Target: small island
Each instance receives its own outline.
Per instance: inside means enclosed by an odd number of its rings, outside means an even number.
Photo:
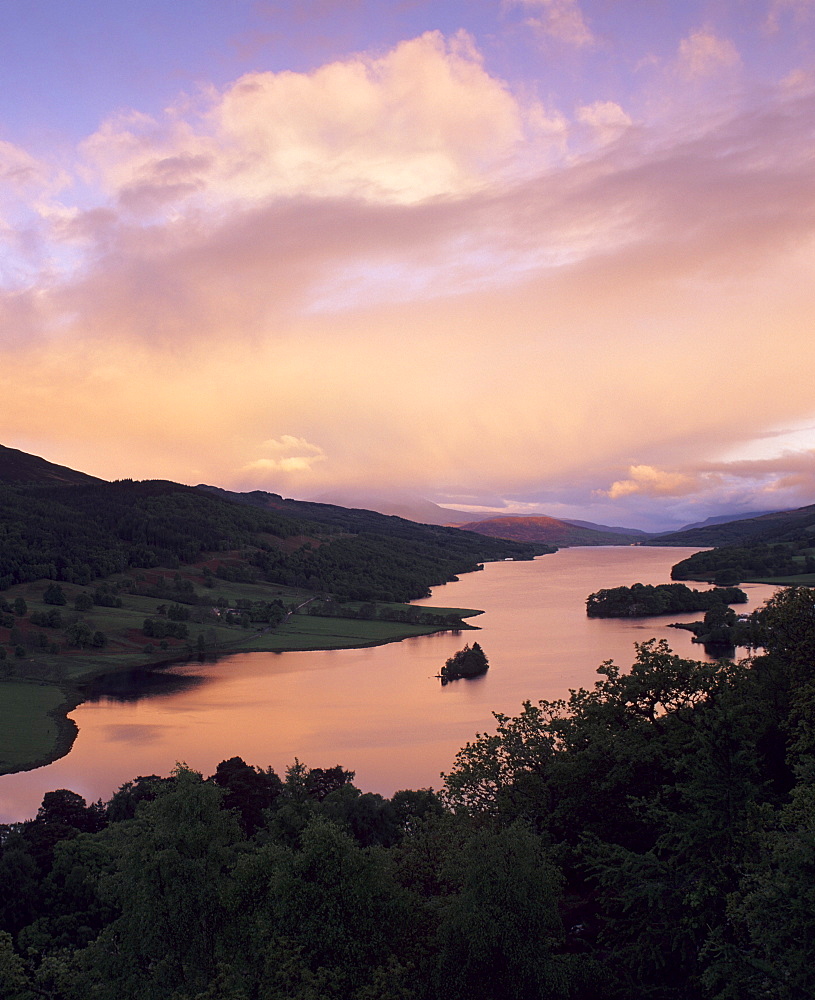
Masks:
[[[733,609],[719,603],[706,611],[703,620],[687,623],[674,623],[668,627],[686,630],[693,634],[692,642],[701,644],[709,655],[720,657],[733,657],[737,646],[752,649],[764,645],[766,638],[761,615],[757,614],[737,616]]]
[[[467,645],[449,658],[441,669],[440,676],[443,685],[450,681],[462,678],[470,678],[483,675],[489,669],[489,662],[482,648],[478,642],[473,642],[472,646]]]
[[[674,613],[706,611],[715,606],[747,603],[747,595],[737,587],[719,587],[704,591],[694,590],[682,584],[646,585],[636,583],[630,587],[623,586],[609,589],[603,589],[589,595],[586,602],[587,616],[597,618],[642,617]]]

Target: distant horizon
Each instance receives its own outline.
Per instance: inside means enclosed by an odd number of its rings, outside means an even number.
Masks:
[[[468,508],[438,503],[419,493],[381,489],[377,491],[353,490],[329,490],[314,496],[287,496],[278,490],[268,489],[267,492],[298,501],[334,504],[350,507],[361,507],[387,514],[394,514],[421,522],[424,503],[442,512],[448,510],[451,514],[472,515],[474,520],[501,517],[545,517],[557,520],[583,522],[605,528],[628,530],[634,532],[640,531],[652,534],[674,531],[712,519],[723,518],[743,519],[769,513],[779,512],[779,508],[748,511],[723,511],[695,521],[646,529],[636,525],[621,525],[570,515],[556,516],[544,510],[533,511],[528,509],[517,511],[508,506],[503,508]],[[71,471],[86,474],[83,469],[74,469],[37,454],[34,458]],[[226,489],[218,483],[180,483],[192,487],[203,486]],[[119,481],[132,479],[134,477],[119,477]],[[0,443],[0,449],[11,447]],[[14,449],[28,456],[22,449]],[[233,490],[229,492],[252,492]],[[101,481],[110,481],[98,476]],[[460,520],[461,525],[469,522]],[[147,481],[155,477],[145,477]]]
[[[685,521],[647,529],[637,525],[612,523],[608,521],[601,521],[578,514],[554,514],[544,509],[514,509],[510,506],[499,508],[457,506],[453,504],[438,502],[422,494],[400,491],[389,491],[382,489],[367,493],[364,489],[352,491],[337,489],[328,490],[314,496],[291,498],[314,502],[334,502],[329,498],[333,497],[364,500],[367,496],[368,502],[379,502],[382,507],[419,498],[442,509],[457,513],[479,515],[486,517],[549,517],[566,521],[583,521],[608,527],[653,533],[659,533],[676,530],[691,524],[698,524],[715,518],[731,516],[736,519],[751,517],[793,508],[771,508],[747,511],[736,509],[730,510],[723,508],[692,521]],[[370,509],[379,510],[375,505]]]
[[[0,372],[4,403],[0,437],[7,445],[102,478],[159,478],[308,497],[337,490],[412,492],[455,509],[536,514],[658,531],[739,511],[792,509],[815,502],[815,402],[805,373],[815,369],[812,168],[815,152],[815,2],[802,0],[645,5],[628,0],[509,0],[499,3],[303,0],[299,3],[144,0],[136,6],[81,0],[65,5],[8,0],[0,6],[5,53],[0,101]]]

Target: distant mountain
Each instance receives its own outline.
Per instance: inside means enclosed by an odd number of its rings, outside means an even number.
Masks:
[[[791,541],[800,537],[811,526],[815,525],[815,504],[792,510],[766,513],[746,518],[734,518],[718,523],[709,523],[651,537],[646,544],[658,545],[697,546],[715,547]]]
[[[681,528],[671,532],[659,533],[660,534],[674,534],[678,531],[689,531],[694,529],[756,518],[771,514],[784,513],[787,511],[770,510],[772,511],[755,511],[745,512],[738,514],[728,514],[710,517],[703,521],[690,523],[685,525]]]
[[[420,496],[409,494],[392,495],[380,494],[363,491],[332,491],[313,498],[314,502],[335,505],[342,507],[371,510],[387,515],[396,516],[419,523],[438,525],[457,525],[471,522],[491,516],[445,508]]]
[[[646,536],[641,532],[633,531],[625,534],[616,530],[587,528],[566,521],[544,516],[507,516],[490,518],[477,522],[473,522],[458,526],[463,529],[495,537],[527,542],[540,542],[558,546],[619,545],[641,540]]]
[[[712,546],[677,563],[672,569],[672,578],[676,580],[709,580],[728,586],[742,581],[773,580],[810,586],[815,584],[815,504],[794,510],[765,514],[759,517],[682,531],[652,540],[646,544]]]
[[[0,445],[0,483],[71,485],[101,483],[105,481],[87,474],[49,462],[39,457],[14,449]]]
[[[358,534],[374,534],[409,540],[420,537],[424,539],[438,538],[439,543],[450,544],[468,534],[460,530],[460,526],[444,526],[415,521],[395,515],[388,515],[365,508],[347,508],[339,505],[292,499],[284,499],[281,495],[258,490],[245,493],[227,491],[214,486],[200,485],[195,489],[207,491],[221,497],[238,503],[274,511],[289,516],[329,526],[340,531]],[[496,549],[485,552],[480,559],[527,558],[550,551],[548,545],[521,540],[521,545],[511,544],[518,540],[502,539],[511,543],[507,551]],[[501,536],[489,536],[496,540]]]
[[[617,526],[609,526],[586,521],[567,518],[560,519],[568,524],[603,532],[629,536],[638,536],[642,538],[650,537],[653,533],[644,531],[643,530]]]

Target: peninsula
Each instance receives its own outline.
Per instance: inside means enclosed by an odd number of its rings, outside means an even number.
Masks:
[[[179,661],[236,652],[350,648],[380,644],[438,631],[472,628],[464,620],[480,613],[477,609],[416,607],[407,602],[429,595],[431,588],[481,568],[486,560],[531,559],[549,547],[488,538],[453,528],[419,524],[369,511],[289,500],[272,493],[231,494],[211,487],[191,487],[167,481],[105,482],[12,449],[0,448],[0,521],[3,527],[0,573],[0,774],[33,768],[68,753],[77,731],[65,714],[84,700],[89,683],[114,672],[155,669]]]

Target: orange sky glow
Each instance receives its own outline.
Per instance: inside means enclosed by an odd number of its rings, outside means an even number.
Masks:
[[[262,5],[266,22],[245,3],[222,43],[234,56],[218,80],[196,67],[193,85],[159,81],[86,113],[95,123],[50,120],[38,104],[24,121],[0,110],[0,378],[3,402],[0,442],[106,478],[164,478],[312,498],[332,489],[409,490],[449,505],[575,517],[647,528],[669,526],[727,511],[792,507],[815,502],[815,76],[812,59],[815,5],[803,1],[688,5],[682,16],[653,21],[634,3],[608,4],[525,0],[498,5],[418,4],[414,22],[373,21],[364,34],[362,4],[308,4],[314,23],[343,9],[357,30],[322,48],[274,4]],[[25,103],[25,51],[16,67],[16,101]],[[48,71],[70,91],[70,60]],[[288,64],[267,38],[295,49]]]

